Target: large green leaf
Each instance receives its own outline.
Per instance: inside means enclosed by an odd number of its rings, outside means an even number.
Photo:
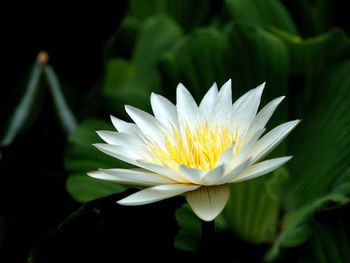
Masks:
[[[344,214],[349,207],[342,209],[344,213],[327,213],[332,215],[330,217],[328,214],[326,219],[319,219],[314,221],[314,231],[312,236],[309,241],[302,246],[292,250],[286,255],[295,258],[294,262],[306,263],[310,262],[323,262],[321,263],[334,262],[341,263],[350,261],[350,243],[349,236],[350,232],[348,227],[350,218]],[[321,215],[317,216],[321,218]]]
[[[156,69],[156,64],[165,51],[168,50],[181,35],[181,31],[175,22],[165,16],[158,16],[147,19],[141,29],[136,41],[134,51],[130,61],[125,61],[118,58],[109,61],[103,91],[102,91],[109,106],[108,108],[112,113],[119,114],[121,110],[120,105],[129,104],[145,109],[149,109],[149,98],[151,92],[161,92],[159,72]]]
[[[334,23],[335,15],[334,8],[337,1],[327,0],[312,0],[314,1],[306,0],[281,0],[284,4],[292,16],[294,21],[298,28],[300,33],[303,37],[307,37],[316,36],[322,33],[330,28]]]
[[[186,0],[179,0],[175,1],[171,0],[161,0],[162,4],[162,9],[178,23],[185,31],[189,31],[203,24],[209,20],[216,13],[217,9],[221,8],[222,2],[221,0],[214,1],[210,0],[194,0],[190,1]]]
[[[275,27],[291,33],[297,36],[298,32],[297,29],[292,18],[281,2],[277,0],[227,0],[225,1],[228,12],[236,22],[241,22],[256,25],[270,27]]]
[[[317,227],[317,222],[315,225],[315,214],[322,212],[325,214],[328,212],[350,203],[350,168],[333,184],[333,187],[331,191],[323,196],[298,208],[288,212],[283,219],[283,228],[281,233],[272,248],[267,255],[267,260],[271,261],[279,255],[281,247],[286,248],[292,248],[302,244],[312,237],[319,230]],[[329,238],[326,233],[316,238],[320,239],[322,242],[326,242]],[[348,251],[350,248],[350,244],[344,244]],[[330,260],[327,262],[334,262],[336,261]],[[342,220],[342,217],[337,219]],[[333,260],[334,258],[338,255],[334,255]],[[314,242],[312,239],[310,243]]]
[[[188,204],[184,204],[183,206],[176,211],[176,219],[178,223],[179,227],[179,232],[175,239],[175,247],[187,251],[197,251],[201,245],[202,240],[201,239],[201,223],[199,218],[193,215],[193,211]]]
[[[320,35],[310,38],[305,39],[286,33],[275,28],[270,30],[273,32],[285,42],[290,52],[291,64],[291,74],[302,74],[314,78],[330,65],[346,59],[350,57],[350,40],[341,29],[334,29]]]
[[[215,81],[220,86],[229,79],[232,79],[234,97],[237,98],[245,92],[266,81],[266,87],[262,101],[262,104],[276,97],[287,94],[289,63],[289,58],[288,51],[284,43],[280,39],[269,32],[258,27],[236,24],[228,26],[224,33],[213,28],[198,29],[191,34],[179,41],[176,46],[166,54],[161,62],[160,67],[163,79],[163,85],[170,97],[175,97],[175,88],[180,81],[187,87],[198,101]],[[274,125],[281,121],[286,119],[286,115],[287,103],[283,103],[280,108],[276,113],[277,117],[270,123]]]
[[[291,162],[290,168],[293,179],[288,182],[288,188],[285,192],[285,204],[288,209],[298,207],[328,192],[331,188],[332,184],[349,166],[348,161],[350,157],[350,138],[348,135],[350,132],[350,116],[348,113],[350,109],[349,91],[350,85],[350,59],[344,63],[332,67],[327,74],[316,82],[313,91],[312,96],[305,106],[302,115],[303,121],[296,131],[290,136],[290,152],[295,154],[296,158]]]
[[[231,195],[228,203],[222,214],[223,219],[227,227],[243,240],[255,244],[271,243],[276,236],[278,229],[279,213],[280,215],[279,200],[280,192],[283,184],[289,175],[286,169],[282,167],[274,172],[272,176],[266,176],[258,178],[257,179],[235,184],[230,184]]]
[[[66,183],[67,190],[74,199],[80,202],[84,202],[103,197],[123,191],[128,187],[124,185],[109,183],[91,178],[85,174],[89,171],[96,170],[100,168],[130,167],[127,164],[100,152],[92,145],[101,141],[95,132],[97,130],[113,130],[112,125],[103,120],[91,119],[83,122],[71,136],[70,135],[65,160],[65,168],[70,174]]]
[[[293,247],[300,245],[308,240],[314,231],[313,218],[316,212],[348,204],[350,196],[350,167],[348,161],[350,157],[350,140],[348,135],[350,131],[350,117],[348,113],[350,109],[348,93],[350,85],[350,60],[349,60],[330,69],[328,73],[316,83],[313,97],[304,113],[304,121],[290,138],[290,150],[296,156],[289,166],[291,178],[285,185],[282,197],[283,205],[286,211],[283,221],[283,228],[268,257],[271,261],[278,256],[280,248]],[[329,88],[333,87],[336,91]]]
[[[164,14],[169,16],[177,22],[185,31],[189,31],[194,28],[199,26],[208,21],[222,5],[222,0],[213,1],[211,0],[194,0],[190,1],[186,0],[179,0],[175,1],[171,0],[154,0],[150,1],[130,0],[130,8],[129,12],[128,19],[131,19],[140,24],[147,19],[158,14]]]

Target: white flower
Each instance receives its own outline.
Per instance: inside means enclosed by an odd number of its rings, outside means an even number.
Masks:
[[[219,92],[215,83],[206,94],[198,106],[187,89],[180,83],[177,88],[177,102],[176,106],[162,96],[155,94],[151,94],[151,103],[154,116],[131,106],[125,106],[126,111],[135,123],[129,123],[111,116],[113,125],[119,132],[105,131],[98,131],[99,136],[108,144],[94,144],[102,152],[141,168],[135,169],[102,169],[87,174],[91,177],[107,181],[126,184],[139,185],[148,187],[117,202],[123,205],[143,205],[186,193],[186,199],[196,215],[203,220],[210,221],[216,218],[226,205],[229,197],[229,188],[227,184],[248,180],[269,173],[290,160],[290,156],[260,161],[278,145],[291,131],[298,124],[299,120],[289,121],[278,126],[262,136],[265,131],[265,126],[274,111],[284,97],[275,98],[257,113],[265,83],[249,91],[242,96],[232,105],[231,79],[222,86]]]

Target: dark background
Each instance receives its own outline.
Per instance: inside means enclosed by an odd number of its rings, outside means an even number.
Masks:
[[[68,195],[65,185],[67,174],[64,168],[63,161],[66,149],[67,137],[57,121],[52,99],[46,92],[42,92],[44,98],[34,114],[33,120],[25,131],[16,137],[12,144],[1,149],[0,194],[0,262],[25,262],[34,247],[33,256],[40,254],[34,262],[108,262],[121,261],[125,254],[131,261],[149,257],[156,260],[169,261],[164,258],[159,258],[159,251],[173,255],[172,259],[183,257],[193,260],[197,259],[198,255],[189,254],[173,249],[172,242],[178,228],[173,212],[185,201],[180,197],[148,207],[142,207],[132,210],[125,208],[111,209],[113,203],[120,196],[114,196],[102,202],[94,201],[82,208],[87,217],[64,220],[81,206]],[[30,6],[30,8],[11,6],[3,10],[6,14],[6,21],[2,35],[2,41],[6,46],[2,48],[3,82],[0,92],[1,132],[6,129],[6,122],[21,94],[30,68],[34,62],[39,51],[44,50],[49,54],[50,62],[60,79],[70,100],[71,106],[79,121],[90,115],[106,118],[106,113],[98,110],[100,99],[92,100],[96,86],[100,82],[106,57],[103,51],[107,41],[117,29],[129,6],[128,1],[116,1],[112,4],[82,5],[78,7],[64,6],[58,2],[45,5]],[[345,1],[336,1],[324,22],[324,31],[335,26],[341,27],[349,36],[348,10],[345,6]],[[222,238],[234,244],[238,255],[247,255],[251,249],[250,245],[238,241],[234,235]],[[291,14],[300,14],[295,16],[295,22],[305,26],[305,17],[301,15],[300,6],[292,1],[283,1]],[[263,253],[264,247],[255,246],[254,255],[248,256],[247,262],[255,262]],[[311,37],[311,30],[302,26],[300,31],[303,37]],[[131,56],[127,49],[119,55],[125,58]],[[218,10],[223,6],[219,0],[212,10]],[[58,229],[62,222],[66,222],[62,228]],[[205,259],[205,253],[199,255]],[[340,213],[345,216],[343,209]]]

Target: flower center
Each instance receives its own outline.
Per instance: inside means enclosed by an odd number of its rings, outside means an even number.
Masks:
[[[208,122],[205,122],[204,125],[199,126],[192,130],[188,127],[181,133],[177,128],[173,128],[174,134],[174,138],[166,137],[167,145],[166,149],[148,144],[148,148],[155,158],[154,157],[154,162],[158,164],[164,165],[172,169],[177,170],[178,165],[184,164],[190,168],[195,168],[209,171],[213,169],[220,156],[237,141],[237,136],[229,130],[229,128],[225,125],[218,125],[214,128],[210,128]]]

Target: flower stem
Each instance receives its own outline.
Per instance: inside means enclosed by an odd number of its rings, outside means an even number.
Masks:
[[[215,234],[215,220],[209,222],[201,220],[202,237],[203,245],[204,250],[210,249],[210,251],[213,251],[216,245]]]

